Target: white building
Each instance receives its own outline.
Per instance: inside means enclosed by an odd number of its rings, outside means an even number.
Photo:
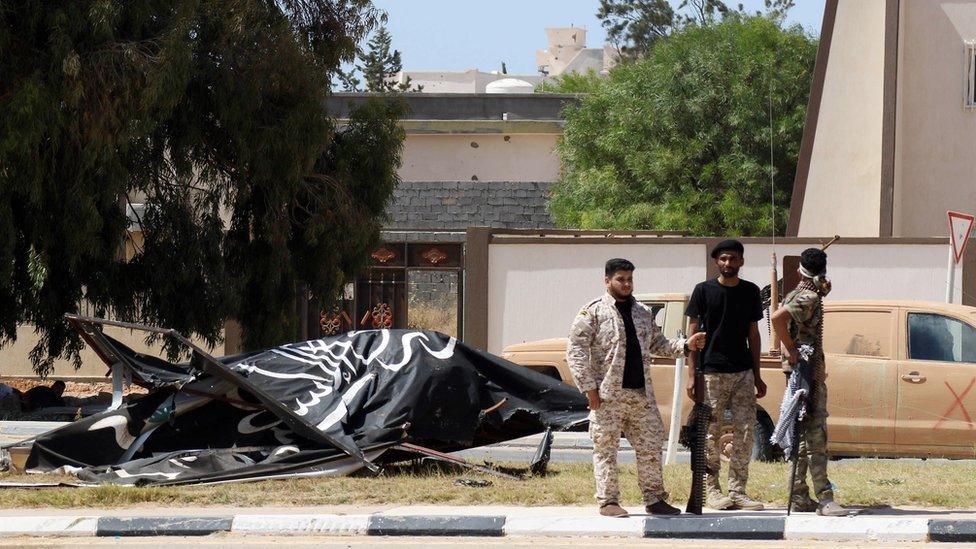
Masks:
[[[616,63],[619,53],[608,44],[600,48],[586,48],[586,29],[581,27],[547,28],[548,49],[536,51],[536,63],[540,71],[535,74],[507,74],[497,71],[484,72],[474,68],[463,71],[431,70],[401,71],[396,78],[398,83],[403,83],[409,78],[412,84],[423,87],[422,93],[485,93],[488,84],[503,79],[518,79],[537,86],[546,79],[569,73],[585,73],[592,70],[600,74],[606,74]]]

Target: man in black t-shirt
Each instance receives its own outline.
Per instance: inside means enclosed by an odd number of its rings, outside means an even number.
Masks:
[[[744,262],[744,247],[738,240],[727,240],[718,244],[711,252],[721,275],[698,284],[694,289],[686,311],[690,321],[690,333],[704,331],[707,335],[705,347],[698,355],[705,382],[705,401],[712,409],[708,438],[707,506],[716,509],[763,509],[763,504],[746,496],[749,461],[752,453],[756,400],[765,396],[766,388],[760,374],[760,336],[757,323],[763,316],[759,287],[739,278],[738,273]],[[722,426],[726,409],[730,409],[732,417],[732,442],[727,497],[723,494],[719,479]],[[695,368],[694,357],[689,360],[689,396],[693,388]]]

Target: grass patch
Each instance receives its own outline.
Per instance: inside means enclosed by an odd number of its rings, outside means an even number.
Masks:
[[[594,505],[592,467],[587,463],[550,465],[551,475],[514,481],[464,470],[450,470],[406,464],[388,467],[383,476],[273,480],[228,485],[143,488],[112,486],[78,489],[3,489],[0,508],[77,507],[107,508],[150,505],[159,506],[302,506],[356,504],[428,504],[473,505],[489,504],[534,506],[553,505]],[[848,505],[881,506],[913,506],[964,509],[976,507],[976,463],[948,461],[926,462],[886,460],[845,460],[830,463],[829,470],[838,501]],[[788,463],[753,463],[750,468],[749,492],[751,496],[772,505],[785,506]],[[688,495],[690,476],[688,465],[665,466],[665,484],[674,501],[684,503]],[[622,466],[620,480],[624,504],[640,505],[634,465]],[[3,474],[0,481],[31,481],[72,480],[65,477]],[[492,486],[474,487],[454,484],[458,478],[489,480]]]

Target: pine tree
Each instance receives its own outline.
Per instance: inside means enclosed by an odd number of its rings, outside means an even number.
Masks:
[[[361,63],[358,67],[365,81],[366,91],[375,92],[393,92],[422,91],[422,86],[418,86],[412,90],[411,80],[408,76],[402,84],[395,81],[396,75],[402,71],[401,53],[397,50],[392,50],[392,37],[386,27],[381,25],[367,43],[368,50],[361,57]]]

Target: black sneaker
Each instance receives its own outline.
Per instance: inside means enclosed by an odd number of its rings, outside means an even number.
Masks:
[[[792,500],[792,510],[798,512],[812,512],[817,511],[819,507],[819,503],[815,501],[808,496],[794,496]]]
[[[680,509],[672,506],[663,500],[659,500],[653,504],[645,506],[645,509],[648,514],[657,515],[676,515],[681,514]]]

